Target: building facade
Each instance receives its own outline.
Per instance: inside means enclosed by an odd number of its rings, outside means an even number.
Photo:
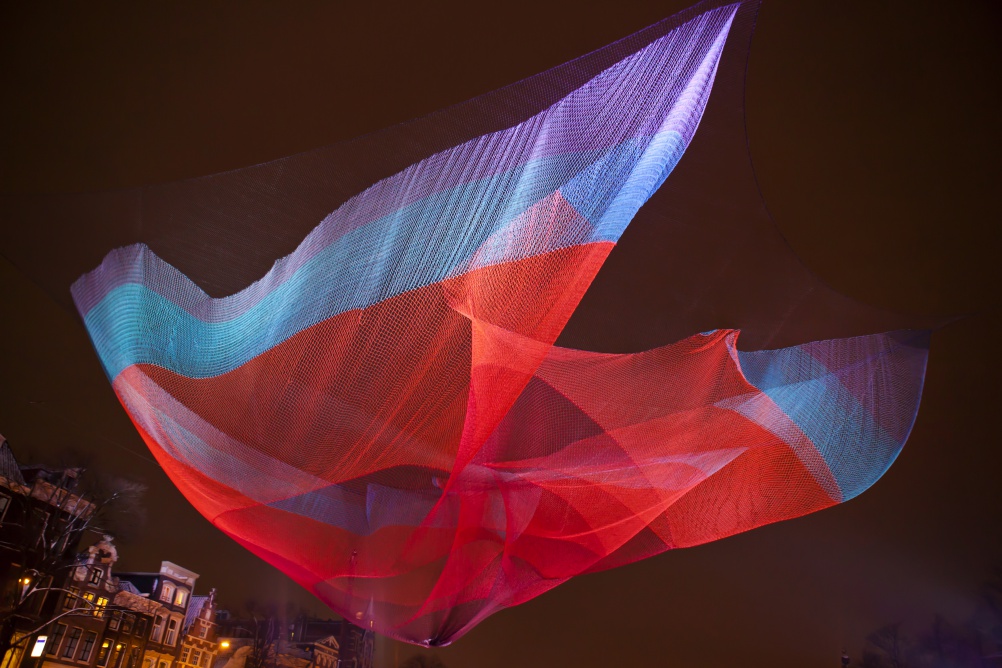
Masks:
[[[208,596],[193,597],[188,609],[183,629],[184,633],[178,658],[174,668],[211,668],[219,654],[218,637],[218,625],[216,619],[216,604],[215,600],[216,590],[212,589]]]
[[[113,572],[118,556],[111,537],[106,537],[80,555],[66,582],[51,622],[41,635],[47,636],[43,655],[37,659],[24,657],[19,666],[12,663],[12,668],[208,668],[216,656],[214,591],[207,597],[193,597],[198,574],[168,561],[162,562],[159,572]]]
[[[171,668],[178,657],[184,632],[184,624],[198,574],[171,562],[164,560],[158,573],[118,573],[118,579],[123,583],[129,583],[125,587],[159,606],[151,613],[152,621],[141,665],[133,668]],[[124,668],[121,666],[111,666],[107,668]]]
[[[374,659],[374,633],[363,629],[343,620],[320,620],[307,617],[300,617],[290,626],[290,636],[293,643],[312,652],[313,664],[319,668],[322,662],[326,668],[372,668]]]
[[[82,534],[82,529],[93,512],[93,506],[75,491],[81,470],[72,468],[54,469],[19,465],[5,439],[0,435],[0,657],[2,668],[9,668],[19,664],[39,626],[59,613],[60,595],[51,589],[62,584],[74,562],[74,556]]]
[[[143,597],[128,592],[122,597],[122,584],[112,571],[118,556],[110,536],[103,539],[81,555],[65,584],[59,613],[47,629],[47,639],[44,655],[32,668],[60,668],[67,665],[82,668],[139,668],[146,649],[155,606]]]

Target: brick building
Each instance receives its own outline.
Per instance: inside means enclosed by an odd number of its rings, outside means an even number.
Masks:
[[[110,537],[107,536],[80,556],[65,585],[66,592],[61,598],[61,614],[47,629],[48,640],[45,647],[45,654],[35,668],[57,668],[63,666],[98,668],[139,668],[147,643],[153,610],[148,601],[138,596],[123,598],[120,580],[111,573],[117,558],[117,551]]]
[[[43,656],[36,659],[25,659],[11,668],[209,668],[216,657],[215,590],[208,596],[193,596],[198,574],[168,561],[162,562],[159,572],[113,572],[119,555],[110,537],[106,537],[79,556],[66,581],[51,622],[43,633],[47,638]]]
[[[163,561],[159,573],[119,573],[118,578],[125,588],[158,605],[158,609],[151,611],[152,623],[141,666],[133,668],[171,668],[178,656],[184,631],[184,624],[198,574],[171,562]],[[116,664],[107,668],[124,668]]]
[[[175,664],[175,668],[211,668],[219,652],[218,641],[218,626],[216,620],[216,607],[215,598],[216,590],[212,589],[208,596],[193,597],[188,609],[184,624],[184,634],[178,660]]]
[[[64,580],[71,565],[81,537],[80,529],[93,511],[93,506],[75,492],[81,470],[72,468],[60,469],[19,465],[5,439],[0,434],[0,661],[0,667],[9,668],[19,664],[34,631],[57,613],[59,595],[49,590],[55,582],[56,587]]]

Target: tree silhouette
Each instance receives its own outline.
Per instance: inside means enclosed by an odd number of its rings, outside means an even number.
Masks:
[[[69,468],[52,471],[39,468],[33,471],[31,482],[8,481],[7,489],[19,495],[20,514],[6,514],[0,547],[11,566],[6,575],[10,582],[0,593],[0,658],[5,657],[10,650],[27,642],[54,620],[67,616],[95,615],[94,604],[79,598],[74,609],[55,614],[50,605],[62,594],[74,595],[62,586],[74,562],[76,548],[87,535],[104,535],[111,528],[122,528],[124,533],[133,532],[143,516],[140,501],[146,486],[123,479],[85,473],[81,468]],[[14,640],[16,631],[22,634]]]

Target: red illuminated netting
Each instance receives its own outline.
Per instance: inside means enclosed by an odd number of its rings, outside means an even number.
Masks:
[[[500,608],[517,605],[571,578],[820,509],[855,496],[875,481],[899,453],[915,418],[925,366],[927,337],[894,318],[836,295],[802,267],[776,232],[758,196],[745,148],[742,109],[744,61],[757,3],[709,2],[537,77],[382,133],[228,174],[114,193],[2,203],[23,225],[0,231],[5,249],[57,295],[74,275],[73,298],[122,404],[173,482],[211,522],[359,625],[417,644],[446,644]],[[61,238],[75,246],[74,262],[49,264],[35,221],[69,220]]]

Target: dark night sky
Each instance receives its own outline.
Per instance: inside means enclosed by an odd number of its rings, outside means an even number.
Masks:
[[[806,264],[837,289],[875,306],[913,314],[975,314],[934,334],[924,399],[911,440],[886,477],[859,498],[831,510],[568,583],[526,605],[499,613],[439,655],[453,668],[508,666],[692,665],[709,667],[835,665],[843,644],[857,654],[866,633],[889,620],[925,621],[936,611],[959,618],[969,612],[975,587],[1002,555],[1002,444],[994,428],[1002,367],[991,343],[999,326],[998,208],[990,186],[998,183],[1001,7],[990,0],[955,3],[765,0],[752,46],[747,86],[747,128],[760,184],[776,223]],[[379,129],[523,78],[622,37],[687,6],[687,2],[588,3],[547,0],[536,3],[277,3],[101,4],[5,3],[0,11],[0,128],[0,190],[9,193],[82,191],[126,187],[196,176],[262,162]],[[0,258],[0,429],[23,460],[68,448],[93,453],[101,463],[149,483],[150,520],[141,543],[122,547],[124,569],[153,569],[165,558],[202,573],[199,588],[218,587],[224,603],[237,607],[248,596],[310,604],[310,596],[227,539],[193,511],[156,467],[113,396],[80,323],[9,262]],[[381,640],[382,663],[417,651]]]

